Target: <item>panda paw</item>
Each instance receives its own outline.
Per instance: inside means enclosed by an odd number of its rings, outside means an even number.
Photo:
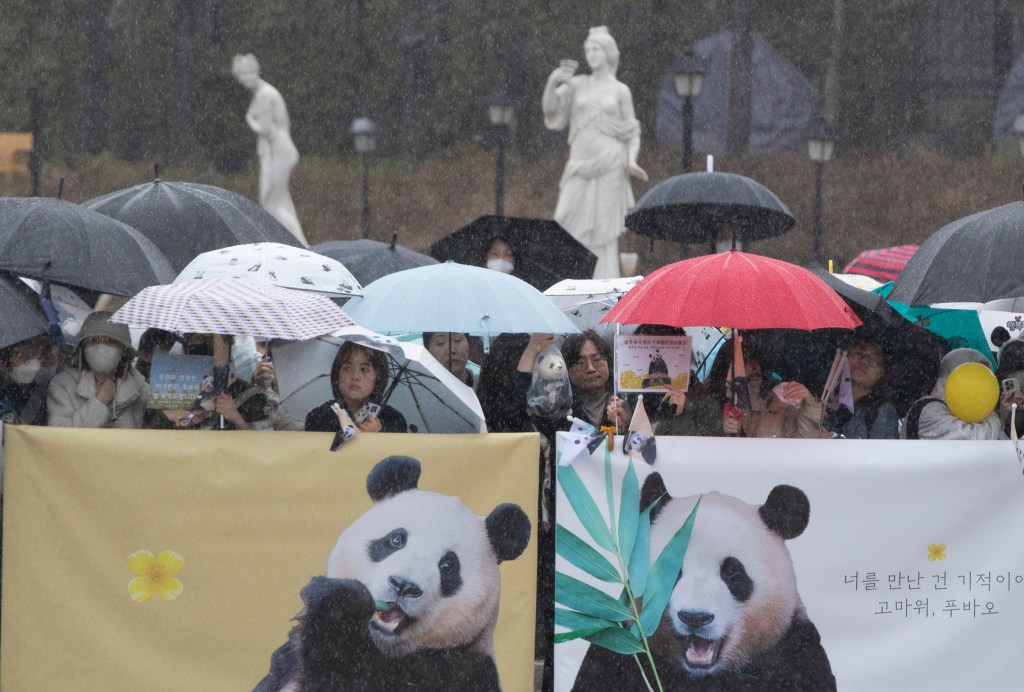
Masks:
[[[316,577],[302,590],[302,598],[307,608],[303,619],[309,623],[316,622],[320,626],[329,627],[332,622],[337,626],[347,623],[360,623],[363,628],[374,612],[374,601],[366,586],[356,580]]]

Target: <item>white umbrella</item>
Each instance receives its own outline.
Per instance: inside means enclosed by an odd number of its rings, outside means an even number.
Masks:
[[[281,287],[320,293],[337,297],[350,297],[362,295],[362,288],[354,276],[341,262],[310,250],[276,243],[265,242],[231,246],[203,253],[195,257],[175,279],[175,283],[200,279],[227,278],[237,278]]]
[[[405,342],[357,326],[353,326],[308,341],[275,345],[273,355],[277,372],[281,408],[301,420],[312,409],[333,398],[330,376],[331,366],[342,343],[351,341],[388,354],[389,383],[383,401],[404,415],[411,432],[446,433],[467,433],[486,432],[483,412],[473,390],[449,372],[422,345]]]
[[[141,291],[114,314],[110,320],[135,326],[155,327],[171,331],[241,335],[248,335],[262,339],[303,340],[330,333],[355,322],[326,296],[230,278],[220,279],[206,279],[150,287]]]

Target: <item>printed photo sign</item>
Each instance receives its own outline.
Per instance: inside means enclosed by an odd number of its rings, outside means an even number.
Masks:
[[[420,689],[466,680],[465,689],[533,690],[535,612],[538,439],[536,435],[465,435],[361,434],[332,454],[329,433],[102,430],[6,426],[0,673],[4,690],[286,690],[298,664],[308,673],[322,663],[345,689]],[[306,644],[303,656],[275,652],[288,643],[294,626]],[[401,648],[414,659],[408,666],[386,657]]]
[[[643,676],[656,688],[654,666],[664,690],[691,690],[694,678],[721,689],[914,690],[1019,689],[1019,664],[1004,643],[1017,640],[1024,623],[1024,482],[1012,442],[736,439],[659,437],[654,465],[634,461],[630,473],[618,439],[608,458],[612,473],[606,477],[604,447],[560,470],[556,517],[560,528],[556,602],[556,691],[644,689]],[[640,616],[652,653],[649,660],[623,595],[621,565],[628,566],[632,592],[643,593]],[[648,561],[625,558],[621,564],[609,547],[634,537]],[[595,515],[607,522],[612,497],[616,529],[604,534]],[[646,535],[634,515],[654,503]],[[586,542],[592,551],[562,540],[570,533]],[[591,512],[578,513],[584,493],[592,499]],[[573,444],[568,433],[561,433],[558,448]],[[620,622],[616,630],[597,632],[607,622]],[[641,612],[660,598],[654,613]],[[681,569],[669,561],[682,556]]]
[[[687,336],[651,336],[617,335],[615,339],[615,373],[619,392],[645,392],[651,390],[664,390],[671,387],[688,390],[691,365],[691,338]]]

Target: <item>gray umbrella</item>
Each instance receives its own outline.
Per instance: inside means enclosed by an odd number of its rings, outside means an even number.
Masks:
[[[131,225],[157,245],[167,258],[176,274],[201,253],[230,246],[262,242],[274,242],[297,247],[302,246],[278,221],[260,206],[240,195],[218,187],[194,183],[164,182],[158,179],[151,182],[107,194],[84,202],[83,206]]]
[[[175,276],[163,253],[143,235],[130,226],[79,205],[55,198],[0,198],[0,269],[22,276],[122,296],[130,296],[148,286],[170,282]]]
[[[985,302],[1003,298],[1024,296],[1024,226],[1024,202],[1016,202],[965,217],[944,226],[925,240],[901,272],[887,299],[910,305],[928,305],[947,302]]]
[[[14,276],[0,272],[0,326],[0,349],[33,337],[48,332],[48,323],[41,308],[37,295],[28,287]]]
[[[310,247],[312,251],[339,261],[354,275],[361,285],[365,286],[379,278],[399,271],[439,263],[436,259],[397,244],[397,234],[393,234],[392,240],[390,244],[368,239],[327,241]]]

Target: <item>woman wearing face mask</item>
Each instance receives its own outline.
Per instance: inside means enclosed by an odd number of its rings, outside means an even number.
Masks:
[[[42,361],[53,344],[48,336],[40,335],[17,343],[0,350],[0,420],[6,423],[45,425],[47,417],[46,408],[46,379],[41,380]]]
[[[500,238],[496,238],[491,241],[485,255],[485,267],[506,274],[512,274],[515,267],[515,255],[510,245],[504,240]]]
[[[133,353],[127,325],[110,322],[111,312],[97,311],[87,317],[79,333],[79,341],[72,358],[72,364],[56,374],[50,383],[48,393],[49,425],[66,427],[117,428],[137,428],[142,426],[150,388],[142,374],[132,366]]]

